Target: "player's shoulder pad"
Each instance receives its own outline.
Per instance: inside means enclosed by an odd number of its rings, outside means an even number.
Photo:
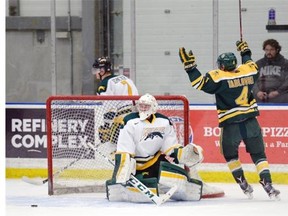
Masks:
[[[250,66],[249,67],[253,68],[254,67],[257,71],[258,69],[258,65],[255,63],[257,62],[255,62],[251,60],[252,61],[250,61],[246,63]]]
[[[210,76],[210,77],[214,82],[218,82],[220,80],[224,77],[226,76],[224,75],[228,73],[226,71],[226,73],[223,71],[219,69],[215,69],[217,70],[212,70],[207,73],[206,76]]]
[[[172,123],[168,117],[160,113],[155,113],[155,117],[158,118],[162,118],[168,120],[170,125],[174,125]]]
[[[130,113],[124,117],[123,121],[123,125],[126,125],[128,121],[138,118],[139,118],[139,113],[137,112],[133,112],[131,113]]]
[[[255,74],[253,75],[257,74],[258,70],[258,66],[255,62],[251,61],[249,61],[246,63],[241,65],[237,68],[241,74],[245,75],[248,74],[253,74],[251,75]]]
[[[107,79],[109,80],[112,79],[118,78],[122,75],[118,75],[113,74],[109,75],[109,76],[104,79]]]

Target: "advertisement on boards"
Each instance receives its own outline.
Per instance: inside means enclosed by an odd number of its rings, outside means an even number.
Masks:
[[[276,107],[274,109],[270,107],[269,109],[260,109],[260,115],[258,118],[259,123],[262,129],[263,136],[266,148],[266,153],[268,160],[270,164],[288,164],[288,124],[286,116],[288,115],[288,110],[282,110]],[[217,110],[213,109],[207,109],[204,107],[200,109],[190,109],[190,124],[193,129],[194,139],[194,143],[201,145],[203,147],[205,156],[204,163],[225,163],[223,156],[220,152],[220,134],[221,132],[218,126]],[[242,163],[252,163],[250,156],[247,152],[246,154],[245,145],[241,141],[239,149],[239,157]]]
[[[6,106],[6,158],[47,158],[46,114],[45,105],[33,106],[9,106]],[[288,124],[287,120],[288,112],[288,106],[281,109],[278,107],[271,107],[262,109],[260,106],[260,115],[258,119],[261,126],[266,148],[266,153],[270,164],[288,164]],[[225,163],[222,155],[220,152],[220,129],[218,125],[217,113],[213,106],[203,106],[196,108],[190,105],[190,125],[193,131],[193,142],[203,147],[205,156],[204,163]],[[251,163],[250,155],[245,152],[245,145],[241,142],[240,147],[239,155],[242,163]],[[92,139],[84,136],[77,136],[73,130],[68,138],[72,144],[79,139],[79,143]],[[77,122],[77,132],[83,130],[84,126],[89,119],[78,118],[70,120],[70,123]],[[58,144],[62,142],[63,137],[58,137]]]
[[[12,107],[6,108],[6,158],[47,158],[46,148],[47,150],[46,124],[46,117],[45,106],[27,106],[16,106]]]

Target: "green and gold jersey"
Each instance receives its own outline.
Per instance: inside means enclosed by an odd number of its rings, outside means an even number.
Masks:
[[[250,117],[259,116],[258,106],[254,98],[252,93],[252,89],[258,77],[258,68],[255,62],[253,62],[250,57],[246,62],[246,63],[239,66],[233,71],[223,71],[219,69],[210,71],[203,76],[197,68],[194,69],[187,72],[193,88],[203,91],[210,94],[215,94],[219,123],[220,127],[234,122],[238,122]]]

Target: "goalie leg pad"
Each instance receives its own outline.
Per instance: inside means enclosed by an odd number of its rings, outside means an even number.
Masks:
[[[126,182],[130,179],[131,175],[136,173],[136,161],[135,159],[130,157],[130,154],[126,153],[116,153],[115,156],[115,165],[113,173],[112,180],[114,180],[115,183],[121,183],[126,184]]]
[[[145,196],[135,188],[133,186],[129,185],[116,184],[112,182],[114,181],[109,180],[107,181],[106,182],[106,195],[108,200],[110,201],[127,202],[144,203],[153,202],[149,198]],[[157,178],[151,178],[147,179],[141,179],[141,182],[147,186],[150,190],[156,194],[158,194]]]
[[[168,189],[176,185],[178,187],[171,199],[179,201],[181,200],[186,201],[197,201],[201,199],[203,183],[199,180],[190,178],[187,173],[184,169],[176,165],[168,163],[169,162],[161,162],[160,167],[160,175],[159,180],[160,188],[163,192],[167,193]]]
[[[223,197],[225,194],[224,190],[220,188],[213,186],[206,184],[208,183],[203,182],[202,198],[210,198]],[[199,175],[195,166],[189,168],[189,174],[190,178],[194,178],[195,179],[203,181],[202,180],[202,179]]]
[[[208,183],[203,183],[203,189],[201,198],[214,198],[221,197],[225,196],[225,194],[224,190],[218,187],[213,186],[206,184]]]

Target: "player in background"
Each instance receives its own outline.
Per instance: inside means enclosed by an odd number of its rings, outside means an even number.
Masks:
[[[186,171],[184,165],[192,169],[203,160],[202,148],[192,143],[189,144],[184,147],[178,142],[175,130],[169,118],[157,112],[158,104],[155,98],[149,94],[142,95],[137,104],[138,112],[131,113],[125,117],[120,131],[115,158],[115,168],[113,174],[112,180],[107,181],[107,198],[112,201],[121,201],[144,202],[146,197],[136,191],[130,186],[126,184],[131,174],[135,174],[138,179],[157,193],[162,191],[166,193],[172,186],[177,185],[178,189],[171,198],[175,200],[198,200],[203,197],[202,184],[201,180],[191,177],[189,172]]]
[[[100,83],[96,93],[99,95],[128,95],[126,96],[138,95],[138,91],[133,81],[127,77],[123,75],[114,75],[112,72],[112,65],[110,59],[107,57],[101,57],[97,59],[96,59],[93,65],[92,71],[93,72],[91,73],[96,75],[96,79],[100,81]]]
[[[219,123],[221,130],[221,135],[220,139],[221,147],[221,151],[235,180],[243,191],[249,198],[253,198],[253,188],[248,183],[246,179],[239,159],[238,150],[241,140],[245,143],[246,149],[255,165],[260,178],[260,182],[270,198],[279,198],[280,191],[275,189],[272,185],[272,181],[268,163],[265,152],[265,147],[262,134],[257,118],[259,114],[257,103],[253,96],[252,89],[258,77],[258,68],[251,58],[251,51],[248,46],[247,42],[241,41],[236,41],[237,49],[240,53],[242,58],[242,64],[237,67],[237,57],[231,52],[221,54],[217,59],[218,69],[212,70],[204,75],[197,69],[197,65],[195,61],[195,57],[191,49],[188,54],[183,47],[179,49],[179,55],[193,87],[194,88],[210,94],[215,94]]]
[[[114,75],[112,71],[112,65],[110,59],[107,57],[101,57],[96,59],[92,67],[92,72],[96,77],[96,79],[100,81],[97,90],[96,95],[108,95],[129,96],[138,95],[138,90],[133,81],[127,77],[123,75]],[[113,154],[116,148],[116,145],[119,133],[119,127],[123,117],[132,111],[134,106],[133,101],[129,102],[125,101],[115,101],[112,103],[105,103],[104,124],[98,128],[99,138],[101,142],[106,144],[101,151],[108,150],[108,154]]]

